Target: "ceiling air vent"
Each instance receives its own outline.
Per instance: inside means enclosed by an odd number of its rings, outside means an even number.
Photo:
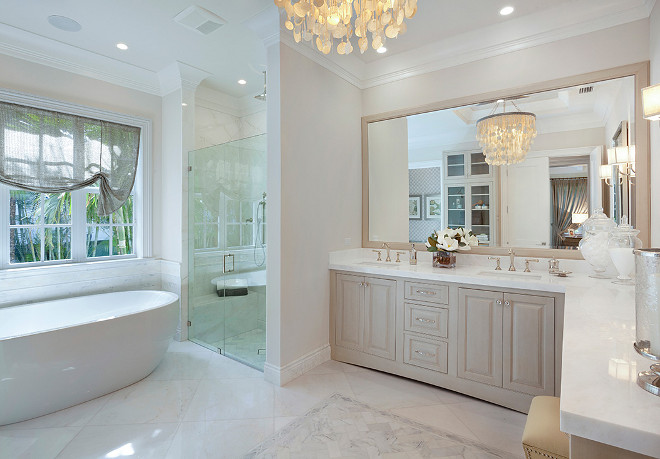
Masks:
[[[180,12],[178,15],[174,17],[174,21],[203,35],[208,35],[219,28],[227,22],[224,19],[217,15],[205,9],[195,5],[193,5]]]
[[[594,88],[593,86],[584,86],[586,87],[582,87],[579,89],[579,93],[580,95],[585,94],[592,93]]]

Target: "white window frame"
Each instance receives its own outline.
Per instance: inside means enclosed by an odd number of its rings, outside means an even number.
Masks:
[[[130,258],[148,258],[152,256],[152,201],[151,197],[152,141],[152,121],[144,118],[32,95],[8,90],[0,89],[0,101],[12,103],[107,121],[141,128],[140,146],[136,178],[133,190],[134,196],[134,254],[88,258],[85,244],[73,244],[74,240],[86,239],[87,224],[85,216],[85,201],[87,189],[73,191],[71,196],[72,216],[72,258],[68,260],[57,260],[10,264],[9,231],[9,207],[10,187],[0,183],[0,269],[18,269],[39,266],[46,266],[105,261]],[[73,219],[74,207],[81,214],[83,218]]]

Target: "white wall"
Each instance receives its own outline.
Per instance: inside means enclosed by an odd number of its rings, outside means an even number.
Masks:
[[[651,123],[651,212],[652,232],[651,243],[653,247],[660,247],[660,122],[656,121]],[[660,84],[660,2],[656,2],[650,18],[650,49],[651,71],[651,85]]]
[[[408,174],[408,125],[407,118],[403,117],[370,124],[368,129],[369,151],[369,240],[393,242],[409,242],[408,208],[409,179]]]
[[[309,353],[325,348],[329,342],[329,287],[328,252],[339,249],[361,247],[361,125],[360,90],[285,45],[280,45],[281,181],[281,255],[277,261],[281,270],[279,332],[282,338],[279,344],[279,362],[271,362],[271,354],[275,349],[269,336],[268,362],[282,367]],[[268,276],[276,268],[271,261],[275,255],[272,250],[269,254]],[[269,233],[271,229],[273,207],[269,208]],[[274,171],[270,170],[272,164],[269,151],[269,179]],[[269,180],[269,191],[276,185]],[[269,120],[269,135],[273,132]],[[271,249],[271,234],[267,241]],[[269,322],[271,317],[269,304]]]

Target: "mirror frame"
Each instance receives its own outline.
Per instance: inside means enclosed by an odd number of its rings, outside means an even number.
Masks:
[[[636,189],[636,228],[640,230],[639,238],[643,241],[643,247],[649,247],[651,231],[650,174],[650,121],[643,119],[642,102],[642,89],[650,85],[650,61],[644,62],[537,83],[521,87],[473,95],[437,102],[414,108],[402,109],[384,113],[361,117],[362,131],[362,248],[379,248],[384,241],[369,241],[369,166],[368,125],[375,122],[476,104],[486,101],[519,97],[525,95],[596,83],[601,81],[632,76],[635,77],[635,113],[636,171],[637,183],[643,183],[647,185]],[[532,257],[570,259],[583,259],[579,250],[526,248],[516,248],[516,255],[522,257]],[[506,255],[508,247],[475,247],[469,253],[487,255]],[[412,243],[390,242],[391,249],[409,250]]]

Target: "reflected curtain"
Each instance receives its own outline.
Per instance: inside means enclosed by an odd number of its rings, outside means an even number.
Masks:
[[[0,182],[9,186],[42,193],[58,193],[77,190],[99,182],[99,198],[98,215],[110,215],[124,204],[130,195],[136,177],[141,129],[136,127],[0,101]]]
[[[553,205],[553,247],[559,247],[564,245],[562,235],[572,223],[572,213],[588,213],[588,178],[553,178],[551,181]]]

